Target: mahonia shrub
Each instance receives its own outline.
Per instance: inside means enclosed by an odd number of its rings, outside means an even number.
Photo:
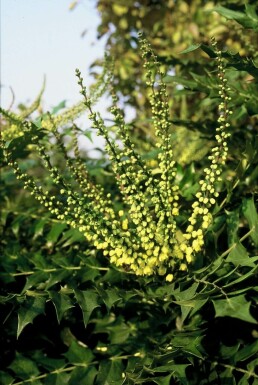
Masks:
[[[187,166],[176,161],[169,104],[172,98],[166,88],[169,78],[146,40],[140,36],[141,54],[146,77],[146,90],[152,110],[151,123],[155,132],[155,151],[146,154],[134,145],[132,127],[124,122],[124,115],[112,85],[112,64],[108,66],[103,83],[111,86],[113,124],[110,128],[95,110],[95,98],[85,89],[80,71],[76,71],[83,101],[59,115],[44,113],[40,119],[27,119],[23,116],[2,110],[4,128],[2,137],[3,173],[4,186],[0,191],[4,206],[1,222],[3,231],[1,264],[0,313],[2,322],[1,341],[0,383],[4,385],[33,383],[37,385],[67,384],[108,385],[169,385],[174,384],[191,385],[224,384],[253,385],[257,384],[257,356],[258,348],[257,277],[258,217],[256,207],[258,157],[255,124],[257,89],[254,82],[258,75],[254,60],[219,50],[215,41],[209,46],[195,45],[188,48],[189,52],[200,49],[209,54],[206,67],[199,68],[199,72],[208,72],[205,79],[199,73],[195,78],[212,89],[204,99],[218,108],[213,123],[204,129],[209,141],[209,154],[198,163]],[[83,132],[75,125],[69,128],[69,144],[65,135],[68,123],[87,109],[93,129],[105,139],[108,158],[101,159],[101,175],[92,168],[92,163],[79,151],[78,136]],[[237,123],[245,119],[247,130],[240,130]],[[245,114],[239,113],[239,96],[244,104]],[[23,200],[20,196],[22,183],[25,188]],[[15,171],[17,182],[13,177],[10,167]],[[186,79],[184,85],[194,84]],[[234,79],[243,79],[238,85]]]
[[[185,211],[184,202],[180,202],[180,193],[176,178],[177,169],[173,155],[173,144],[171,140],[168,98],[162,72],[158,60],[147,41],[140,38],[142,55],[146,72],[146,85],[149,89],[149,96],[152,109],[152,118],[157,140],[159,174],[154,175],[140,155],[135,150],[121,111],[117,105],[118,99],[113,92],[113,105],[110,109],[122,143],[122,149],[110,136],[103,120],[93,109],[93,103],[84,86],[80,71],[75,70],[92,125],[105,140],[107,153],[112,164],[112,168],[122,199],[123,207],[117,213],[112,204],[111,193],[106,194],[102,186],[93,184],[79,154],[78,147],[75,148],[75,161],[68,157],[57,128],[57,122],[49,115],[48,120],[52,125],[52,130],[57,140],[57,144],[64,155],[72,176],[77,182],[79,190],[75,189],[71,181],[67,181],[52,163],[50,157],[35,130],[32,143],[38,147],[39,153],[57,189],[54,194],[47,191],[31,177],[21,171],[17,162],[12,160],[12,155],[8,147],[4,149],[9,166],[14,168],[17,178],[24,182],[24,187],[30,189],[32,195],[60,220],[79,230],[84,235],[88,242],[92,242],[95,248],[103,250],[103,254],[109,257],[110,262],[138,275],[162,275],[170,283],[173,279],[173,275],[176,270],[186,271],[192,262],[198,257],[198,253],[203,252],[205,234],[212,221],[212,211],[219,195],[218,182],[227,158],[231,108],[229,104],[231,99],[221,52],[216,47],[216,42],[211,43],[216,48],[217,72],[220,102],[219,106],[218,123],[215,136],[216,144],[212,149],[209,157],[210,165],[203,170],[204,174],[199,183],[200,187],[192,204],[192,208],[188,213],[187,224],[182,226],[177,220],[181,210]],[[25,121],[21,123],[27,133],[33,130],[33,124]],[[6,116],[11,119],[11,115],[6,112]]]

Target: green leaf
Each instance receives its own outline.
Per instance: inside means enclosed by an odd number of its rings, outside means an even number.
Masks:
[[[251,344],[244,347],[235,354],[233,358],[234,358],[234,362],[236,363],[239,361],[243,361],[258,353],[258,340],[255,341],[255,342]]]
[[[66,385],[68,384],[71,377],[71,373],[68,374],[63,372],[59,372],[58,374],[54,374],[48,375],[44,381],[44,385]]]
[[[183,54],[194,51],[200,47],[201,46],[200,42],[199,44],[194,44],[190,46],[186,49],[180,52],[180,54]]]
[[[48,242],[55,243],[58,239],[60,235],[67,226],[66,224],[62,223],[57,223],[52,226],[51,229],[46,238]]]
[[[52,108],[51,114],[53,114],[53,115],[60,111],[62,109],[66,107],[66,100],[64,100],[59,103],[59,104]]]
[[[22,294],[27,293],[25,292],[33,287],[36,287],[46,281],[48,277],[48,274],[42,271],[36,271],[36,272],[26,278],[26,283],[22,291]]]
[[[228,246],[230,247],[235,243],[238,241],[238,234],[237,236],[239,225],[239,210],[235,210],[231,212],[226,212],[227,214],[227,224],[228,242]]]
[[[170,380],[171,381],[172,374],[169,374],[169,375],[162,377],[154,377],[151,379],[153,383],[157,384],[158,385],[169,385],[171,384]]]
[[[180,301],[185,300],[189,300],[195,297],[196,291],[199,285],[199,283],[193,283],[189,288],[183,291],[177,290],[178,291],[174,291],[174,295],[177,301],[178,300]]]
[[[222,6],[217,6],[213,8],[212,11],[215,11],[229,19],[233,19],[236,20],[245,18],[245,14],[241,12],[232,10],[224,7]]]
[[[198,335],[191,335],[190,333],[180,332],[182,333],[178,333],[171,341],[171,345],[172,343],[173,347],[179,348],[184,352],[188,354],[189,353],[199,358],[202,358],[201,347],[201,341],[202,337]]]
[[[83,313],[83,317],[85,328],[87,325],[89,320],[92,313],[94,309],[100,307],[98,300],[99,296],[97,295],[95,291],[91,290],[83,291],[75,290],[75,295],[79,305],[80,306]]]
[[[56,311],[58,323],[60,323],[63,317],[67,310],[71,309],[74,306],[69,296],[60,292],[58,293],[54,291],[49,291],[49,294],[52,301],[54,305]]]
[[[230,253],[226,259],[226,262],[230,262],[234,264],[234,266],[245,266],[254,267],[255,265],[253,258],[250,258],[245,248],[241,243],[237,243]]]
[[[10,385],[14,382],[14,378],[10,375],[7,373],[3,371],[0,371],[0,384],[3,385]]]
[[[178,76],[176,76],[166,75],[163,79],[164,82],[167,83],[173,83],[181,85],[187,88],[188,89],[194,90],[198,90],[198,85],[196,82],[196,81],[185,78]]]
[[[62,247],[66,247],[71,245],[72,244],[80,241],[85,240],[85,238],[81,232],[78,231],[80,230],[74,229],[73,228],[68,230],[62,235],[62,236],[60,240],[58,241],[57,245],[62,245]]]
[[[258,216],[254,202],[254,198],[250,198],[248,199],[244,199],[242,204],[242,208],[243,214],[245,217],[249,225],[250,230],[254,229],[250,235],[250,236],[257,247],[258,245]]]
[[[50,272],[49,278],[46,285],[46,289],[48,290],[48,289],[56,284],[60,284],[63,281],[68,277],[71,276],[71,271],[61,268],[56,271],[51,273]]]
[[[85,368],[83,367],[78,367],[73,370],[71,377],[68,384],[71,385],[94,385],[95,382],[94,381],[96,376],[98,372],[96,368],[94,367]]]
[[[38,315],[43,313],[44,312],[46,299],[43,297],[36,296],[38,297],[30,297],[23,306],[20,307],[18,311],[18,318],[17,339],[25,327],[29,324],[33,322],[34,318]]]
[[[94,356],[91,351],[91,350],[81,343],[77,341],[73,341],[70,346],[68,352],[63,355],[68,359],[68,361],[72,364],[88,364],[93,360]]]
[[[112,309],[111,308],[117,301],[121,300],[121,298],[118,294],[116,289],[114,288],[105,290],[99,287],[98,289],[97,289],[108,310]]]
[[[116,325],[112,325],[107,327],[107,331],[109,331],[110,335],[110,340],[111,344],[123,344],[128,338],[130,334],[131,330],[132,329],[123,322],[119,323],[121,324]]]
[[[185,372],[187,367],[191,365],[189,364],[179,364],[175,365],[171,365],[171,368],[174,372],[173,377],[175,377],[179,380],[182,385],[187,385],[189,384],[187,379],[186,374]]]
[[[96,379],[96,385],[122,385],[124,381],[124,379],[122,375],[124,369],[123,367],[122,360],[117,359],[115,360],[109,360],[101,361],[99,367],[99,371],[98,375]]]
[[[10,369],[15,373],[16,377],[20,378],[24,380],[34,376],[36,376],[40,373],[36,363],[18,353],[14,360],[9,366]]]
[[[224,317],[229,316],[227,317],[237,318],[244,321],[252,323],[257,324],[257,322],[252,316],[250,313],[250,307],[251,303],[246,300],[244,295],[241,295],[233,297],[223,300],[214,300],[212,301],[214,305],[215,311],[215,317]]]
[[[86,131],[83,131],[83,135],[87,137],[90,141],[92,144],[93,142],[92,135],[92,131],[88,130],[84,130]]]
[[[35,239],[39,236],[43,234],[43,231],[46,224],[47,224],[49,220],[48,218],[45,218],[41,219],[37,221],[35,226],[33,230],[34,230],[33,240],[34,239]]]
[[[257,16],[255,12],[255,5],[254,7],[250,6],[246,8],[246,13],[241,12],[232,10],[222,6],[217,6],[212,9],[212,10],[227,18],[228,19],[237,21],[240,24],[246,28],[251,28],[256,30],[258,27],[258,20]]]

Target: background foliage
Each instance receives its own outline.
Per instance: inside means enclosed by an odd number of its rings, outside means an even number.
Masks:
[[[258,69],[256,40],[258,25],[255,3],[250,1],[245,7],[242,2],[157,1],[134,2],[98,1],[98,7],[103,19],[99,28],[100,35],[109,33],[108,54],[114,59],[115,89],[125,107],[129,105],[135,109],[135,117],[129,126],[138,148],[155,168],[153,158],[154,138],[144,83],[136,33],[140,29],[145,32],[164,66],[170,99],[172,134],[177,156],[180,193],[190,202],[207,161],[206,153],[213,144],[213,131],[216,126],[218,97],[212,49],[208,45],[209,35],[215,35],[221,45],[227,66],[226,73],[233,96],[229,155],[220,188],[222,192],[214,212],[214,220],[207,234],[204,257],[187,273],[181,272],[174,283],[168,284],[161,278],[140,278],[111,266],[106,258],[87,243],[80,233],[52,217],[44,207],[40,207],[16,179],[3,160],[1,195],[2,208],[1,219],[1,341],[0,384],[85,384],[89,385],[150,384],[192,384],[258,384],[258,288],[257,283],[258,239],[257,190],[258,168],[257,136],[258,94],[257,89]],[[19,121],[12,125],[2,116],[3,136],[10,141],[14,157],[18,159],[23,169],[45,180],[50,191],[53,187],[29,138],[21,135]],[[84,160],[94,178],[115,196],[117,192],[108,161],[104,157],[94,161],[84,154]],[[51,112],[62,127],[62,135],[66,144],[71,142],[71,122],[83,110],[78,106],[67,114],[62,103]],[[33,106],[22,106],[19,115],[38,124],[43,111],[35,112],[40,105],[40,96]],[[50,132],[44,137],[49,150],[53,154]],[[59,158],[55,155],[55,163],[66,172]]]

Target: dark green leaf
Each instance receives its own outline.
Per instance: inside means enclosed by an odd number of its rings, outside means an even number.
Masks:
[[[180,382],[183,385],[188,385],[188,381],[185,372],[187,367],[191,365],[189,364],[178,364],[176,365],[171,365],[171,370],[175,371],[174,372],[173,377],[177,378]]]
[[[58,271],[52,272],[49,274],[49,278],[46,284],[46,288],[47,290],[56,284],[58,284],[65,280],[67,277],[71,276],[71,271],[61,268],[59,269],[56,270]]]
[[[114,288],[105,290],[101,288],[98,288],[98,291],[108,310],[112,309],[111,308],[114,304],[115,303],[121,299],[121,298],[117,292],[118,291]]]
[[[57,316],[58,324],[62,320],[63,316],[66,312],[68,310],[74,306],[69,296],[61,292],[58,293],[54,291],[50,291],[49,293],[50,297],[51,298],[55,308]]]
[[[38,315],[43,313],[44,312],[46,299],[43,297],[38,296],[36,297],[32,297],[28,298],[24,304],[18,309],[18,318],[17,339],[25,326],[33,322],[34,318]]]
[[[54,374],[48,375],[44,381],[44,385],[66,385],[68,384],[71,377],[71,373],[59,372],[58,374]]]
[[[123,367],[122,360],[117,359],[115,360],[110,360],[102,361],[100,362],[99,371],[98,375],[96,379],[96,385],[122,385],[124,381],[122,374],[123,372]]]
[[[26,283],[22,291],[22,293],[26,293],[26,291],[34,287],[36,287],[46,281],[48,277],[48,274],[42,271],[36,271],[36,272],[26,278]]]
[[[258,340],[255,341],[255,342],[244,347],[240,350],[234,355],[234,362],[236,363],[239,361],[243,361],[258,353]]]
[[[91,350],[81,343],[77,341],[73,341],[70,346],[68,352],[63,355],[68,359],[68,361],[72,364],[88,364],[93,360],[94,356],[91,351]]]
[[[85,328],[87,325],[89,320],[92,313],[94,309],[99,307],[98,299],[99,297],[97,293],[96,295],[96,292],[92,290],[83,291],[75,290],[75,295],[80,307],[81,307],[83,313],[83,317]]]
[[[73,370],[71,377],[69,381],[69,385],[94,385],[95,382],[94,381],[96,376],[98,372],[95,367],[83,368],[85,367],[78,367]]]
[[[14,378],[10,375],[7,373],[3,371],[0,371],[0,385],[10,385],[14,382]]]
[[[39,370],[35,362],[25,357],[18,353],[14,360],[9,366],[10,369],[15,373],[16,377],[19,377],[24,380],[29,378],[33,376],[37,376],[39,374]]]

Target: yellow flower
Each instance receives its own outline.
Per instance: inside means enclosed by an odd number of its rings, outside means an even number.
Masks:
[[[173,278],[174,278],[173,274],[168,274],[166,277],[166,281],[168,282],[172,282]]]

